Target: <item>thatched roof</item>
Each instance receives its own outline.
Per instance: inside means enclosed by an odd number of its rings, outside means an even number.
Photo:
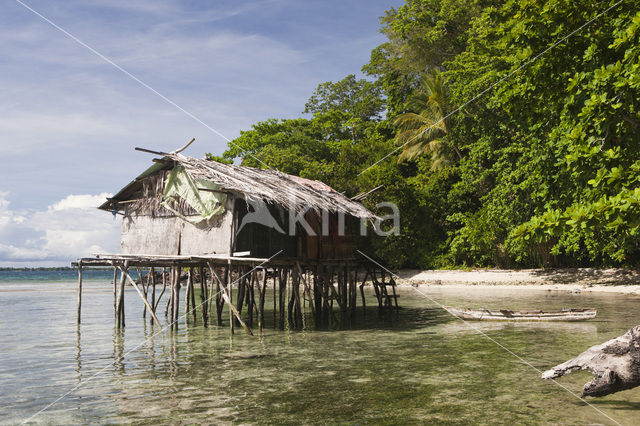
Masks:
[[[165,176],[167,170],[173,169],[177,165],[182,166],[193,180],[201,179],[215,184],[223,190],[247,199],[261,199],[269,203],[282,206],[288,210],[299,211],[308,208],[318,211],[325,210],[344,213],[358,218],[372,218],[376,216],[360,204],[341,194],[322,182],[290,175],[274,170],[268,170],[249,167],[223,164],[218,162],[184,156],[180,154],[167,154],[161,159],[153,160],[157,163],[148,169],[114,196],[98,208],[108,211],[113,211],[115,201],[117,210],[126,202],[148,192],[142,183],[153,177]]]

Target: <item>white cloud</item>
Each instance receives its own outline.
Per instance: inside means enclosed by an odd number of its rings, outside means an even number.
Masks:
[[[27,263],[32,265],[51,264],[67,265],[77,258],[99,252],[118,252],[119,245],[120,220],[115,220],[109,213],[95,209],[111,194],[104,193],[97,195],[70,195],[49,206],[44,210],[19,213],[11,210],[7,192],[0,192],[0,265],[21,264]]]
[[[105,200],[105,198],[111,197],[113,194],[104,193],[97,195],[70,195],[51,206],[50,209],[57,211],[75,209],[87,209],[99,207]]]

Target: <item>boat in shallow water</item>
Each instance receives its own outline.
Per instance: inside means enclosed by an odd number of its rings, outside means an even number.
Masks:
[[[507,321],[581,321],[595,318],[597,313],[597,309],[587,308],[571,308],[559,310],[549,310],[549,311],[529,309],[525,310],[511,310],[503,309],[499,310],[479,309],[464,309],[446,306],[443,308],[456,317],[466,320],[484,320]]]

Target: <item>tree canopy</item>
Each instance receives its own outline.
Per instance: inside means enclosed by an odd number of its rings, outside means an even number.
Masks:
[[[260,122],[241,134],[218,159],[262,167],[255,158],[276,169],[325,182],[350,196],[383,185],[364,202],[370,207],[383,200],[395,202],[401,210],[401,234],[371,243],[374,251],[392,266],[428,267],[471,266],[545,266],[636,265],[640,251],[640,15],[634,1],[509,0],[500,2],[449,0],[407,0],[399,9],[390,9],[380,22],[388,41],[372,50],[370,62],[363,67],[366,79],[350,75],[340,81],[320,83],[304,107],[308,117]],[[398,162],[408,135],[419,142]]]

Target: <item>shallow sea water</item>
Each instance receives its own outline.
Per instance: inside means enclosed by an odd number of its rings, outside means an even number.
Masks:
[[[76,284],[71,282],[12,281],[0,283],[0,423],[11,424],[26,421],[48,424],[91,423],[284,423],[485,424],[615,424],[607,416],[622,424],[640,424],[640,388],[598,399],[587,398],[588,405],[569,392],[580,395],[582,386],[591,376],[583,371],[558,380],[565,388],[541,379],[539,372],[575,356],[587,348],[617,336],[640,323],[640,296],[535,291],[513,288],[477,289],[473,288],[419,287],[438,303],[463,307],[510,308],[534,308],[595,307],[599,309],[597,320],[575,323],[465,323],[456,319],[411,287],[400,289],[401,312],[391,319],[379,316],[372,307],[364,315],[361,308],[351,329],[294,332],[274,330],[270,296],[266,302],[267,327],[261,336],[247,337],[241,329],[231,338],[227,327],[203,327],[200,317],[195,325],[181,322],[177,332],[162,332],[141,320],[142,304],[133,288],[126,291],[126,328],[121,332],[114,329],[112,287],[106,278],[95,278],[85,283],[82,326],[75,325]],[[498,342],[531,365],[527,365],[495,343]],[[31,417],[65,394],[61,399],[35,417]],[[160,320],[165,322],[162,302]]]

